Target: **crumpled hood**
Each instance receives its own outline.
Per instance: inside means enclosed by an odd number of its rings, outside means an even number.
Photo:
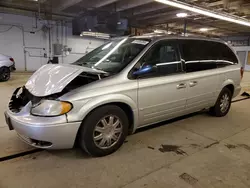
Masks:
[[[80,74],[83,72],[95,73],[96,74],[101,73],[105,73],[105,72],[85,67],[74,65],[67,64],[67,65],[52,64],[48,64],[43,66],[39,69],[32,75],[28,81],[25,86],[28,91],[35,96],[40,97],[46,96],[57,93],[61,92],[70,82]]]

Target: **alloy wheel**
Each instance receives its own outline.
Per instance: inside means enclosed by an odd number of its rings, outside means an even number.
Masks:
[[[120,119],[116,116],[112,115],[110,115],[103,117],[96,125],[93,133],[93,137],[95,145],[101,149],[107,149],[112,147],[113,146],[118,142],[123,130],[122,124]]]
[[[221,98],[220,103],[220,109],[222,113],[226,112],[228,109],[230,104],[230,100],[229,102],[230,98],[229,96],[226,92]]]

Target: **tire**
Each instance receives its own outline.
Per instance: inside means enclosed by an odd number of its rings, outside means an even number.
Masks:
[[[221,117],[225,116],[229,112],[231,105],[232,96],[232,92],[227,88],[223,88],[223,89],[220,94],[218,98],[214,107],[210,108],[209,113],[210,111],[210,114],[217,117]],[[225,102],[226,98],[228,101],[229,102],[225,103],[224,104],[224,107],[222,103],[224,99],[224,102]]]
[[[7,67],[1,67],[0,70],[0,80],[1,82],[6,81],[8,81],[10,78],[10,69]]]
[[[121,147],[125,140],[128,134],[128,126],[129,124],[127,116],[123,110],[117,106],[113,105],[107,105],[98,108],[91,112],[82,123],[79,131],[79,135],[78,139],[80,147],[92,156],[99,157],[108,155],[116,151]],[[114,124],[111,127],[111,121]],[[118,119],[120,123],[118,125]],[[98,131],[104,131],[102,133]],[[113,117],[113,122],[112,120],[111,117]],[[119,133],[114,133],[119,131]],[[115,141],[115,137],[117,140]]]

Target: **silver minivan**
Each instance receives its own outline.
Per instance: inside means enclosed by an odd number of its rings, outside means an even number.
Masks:
[[[239,94],[242,71],[238,58],[230,47],[225,43],[219,40],[168,36],[153,36],[149,36],[117,38],[97,48],[72,64],[45,65],[35,72],[24,86],[16,89],[10,101],[8,110],[4,113],[10,130],[15,130],[22,140],[34,147],[48,149],[59,149],[72,148],[76,143],[89,154],[93,156],[102,156],[110,154],[120,148],[128,134],[134,133],[136,129],[152,124],[208,108],[211,114],[218,117],[225,116],[229,111],[231,104],[231,99]]]

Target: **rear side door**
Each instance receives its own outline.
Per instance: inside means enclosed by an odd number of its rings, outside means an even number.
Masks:
[[[187,92],[186,88],[187,82],[180,57],[179,51],[175,40],[164,40],[156,43],[149,49],[138,63],[141,66],[145,66],[149,65],[157,67],[156,71],[152,73],[143,75],[138,78],[138,104],[139,112],[140,126],[142,126],[154,123],[168,119],[182,114],[185,110]]]
[[[214,55],[216,49],[214,49],[214,43],[210,41],[196,40],[190,40],[186,39],[181,41],[180,46],[182,59],[185,63],[185,67],[187,80],[187,101],[186,110],[191,112],[200,110],[204,108],[213,106],[215,104],[217,97],[216,93],[216,89],[218,86],[218,79],[219,79],[216,62],[216,58]]]

